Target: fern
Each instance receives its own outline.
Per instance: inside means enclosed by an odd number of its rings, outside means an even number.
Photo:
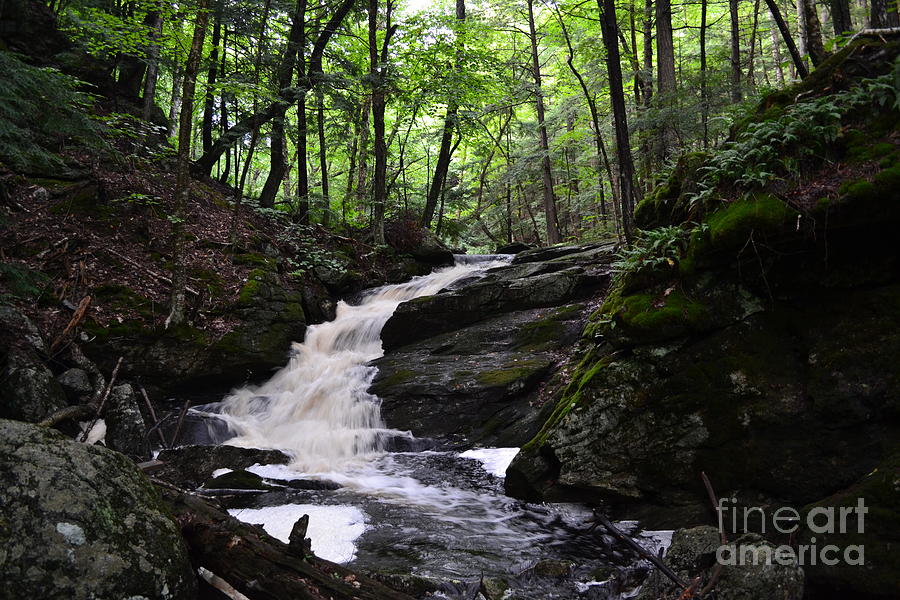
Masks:
[[[100,143],[97,127],[86,115],[91,103],[91,97],[78,89],[84,83],[50,68],[39,68],[29,65],[12,53],[0,52],[0,78],[4,83],[0,88],[0,160],[17,170],[27,172],[45,172],[65,169],[64,163],[57,153],[69,142],[95,145]]]

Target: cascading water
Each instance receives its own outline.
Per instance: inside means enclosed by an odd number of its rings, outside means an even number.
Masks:
[[[282,449],[294,458],[290,465],[256,465],[247,469],[269,481],[271,490],[257,495],[237,494],[226,500],[232,514],[251,523],[263,523],[268,532],[285,540],[300,515],[309,514],[313,551],[325,558],[384,573],[414,573],[443,581],[443,598],[473,598],[483,576],[502,577],[517,591],[509,598],[613,599],[630,597],[614,578],[604,582],[593,581],[596,570],[631,564],[610,543],[585,530],[590,513],[583,505],[525,505],[505,496],[502,485],[503,471],[517,449],[489,449],[459,454],[451,451],[384,452],[379,443],[388,438],[412,434],[388,429],[380,417],[380,400],[366,392],[376,372],[368,363],[383,354],[380,331],[400,303],[450,287],[490,267],[507,263],[497,257],[464,257],[453,266],[403,284],[383,287],[367,293],[358,305],[339,303],[334,321],[308,327],[305,342],[296,344],[289,364],[261,386],[237,390],[217,405],[208,405],[195,413],[229,427],[231,445]],[[534,577],[533,565],[548,557],[578,564],[566,579]],[[297,481],[309,483],[327,482],[340,488],[294,485]],[[649,551],[655,552],[659,544],[646,536]],[[473,458],[486,462],[484,469]]]
[[[457,264],[403,284],[386,286],[372,291],[357,306],[339,302],[334,321],[308,327],[304,343],[296,343],[290,363],[263,385],[234,391],[223,403],[220,416],[238,436],[227,441],[232,445],[276,448],[289,452],[294,458],[293,467],[308,472],[342,471],[355,461],[363,460],[379,450],[379,441],[388,436],[404,433],[386,429],[381,419],[379,399],[366,392],[376,372],[367,363],[383,355],[380,335],[382,328],[400,303],[418,297],[432,294],[477,271],[506,263],[501,257],[466,258]]]

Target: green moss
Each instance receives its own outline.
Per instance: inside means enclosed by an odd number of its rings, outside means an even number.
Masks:
[[[564,323],[578,314],[580,310],[580,305],[568,305],[555,310],[545,317],[536,321],[523,325],[517,333],[513,348],[518,350],[537,351],[557,345],[565,330]]]
[[[727,248],[743,246],[754,232],[765,233],[775,233],[797,214],[777,198],[769,194],[762,194],[746,198],[728,204],[711,215],[706,221],[709,233],[709,239],[715,248]]]
[[[652,229],[665,226],[680,224],[692,218],[703,207],[691,206],[687,198],[697,191],[698,169],[704,165],[710,157],[707,153],[697,152],[682,155],[667,180],[659,185],[652,191],[635,207],[634,218],[635,225],[641,229]]]
[[[663,297],[655,297],[645,294],[637,294],[623,298],[621,307],[615,316],[618,324],[623,327],[628,338],[647,339],[661,339],[703,330],[709,322],[710,317],[706,306],[688,298],[681,292],[676,290]]]
[[[143,319],[151,320],[160,315],[163,308],[126,286],[118,284],[103,284],[93,289],[94,303],[101,306],[105,305],[116,310],[125,310],[137,312]]]
[[[269,272],[264,269],[254,269],[248,275],[248,279],[239,293],[238,304],[245,307],[252,305],[257,297],[261,295],[262,291],[266,288],[266,281],[269,276]]]
[[[545,369],[547,365],[545,361],[537,359],[532,360],[528,359],[509,363],[505,365],[500,369],[479,372],[477,376],[477,382],[481,385],[487,387],[507,387],[519,381],[526,380]]]
[[[244,265],[257,266],[265,270],[272,270],[276,268],[275,260],[258,253],[247,253],[243,254],[237,254],[232,257],[233,264],[240,265]]]
[[[390,387],[402,384],[410,381],[415,378],[417,372],[407,369],[399,369],[378,382],[379,387]]]
[[[881,191],[892,191],[896,192],[900,187],[900,166],[892,166],[892,167],[884,169],[875,175],[874,181],[877,186],[881,188]]]
[[[839,192],[842,197],[842,201],[865,201],[871,199],[876,193],[875,186],[869,181],[864,178],[859,180],[853,180],[845,182],[840,186]]]

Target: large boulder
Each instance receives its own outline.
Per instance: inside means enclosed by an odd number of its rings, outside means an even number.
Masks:
[[[0,578],[4,583],[4,597],[85,600],[99,598],[129,598],[190,599],[196,596],[196,581],[179,531],[151,483],[130,460],[113,450],[76,443],[51,430],[14,421],[0,420]]]
[[[611,244],[593,248],[587,256],[583,247],[556,247],[546,258],[560,260],[547,263],[537,259],[525,261],[518,265],[494,269],[481,279],[456,289],[402,303],[381,330],[384,349],[389,351],[438,334],[453,331],[488,318],[514,311],[560,306],[588,297],[604,287],[609,282],[610,266],[613,257]],[[569,255],[580,257],[567,260]]]
[[[541,388],[554,373],[562,354],[579,337],[585,318],[585,305],[573,304],[558,308],[547,308],[508,312],[455,331],[435,336],[399,349],[374,362],[379,371],[369,391],[382,399],[382,415],[389,427],[412,431],[415,435],[446,440],[465,438],[468,442],[496,446],[518,446],[528,440],[540,425],[540,410],[534,407]]]
[[[278,450],[236,447],[228,445],[189,445],[177,448],[164,450],[157,456],[164,464],[160,470],[155,473],[156,477],[183,488],[196,488],[213,477],[213,473],[219,469],[241,470],[256,464],[288,464],[290,457]]]

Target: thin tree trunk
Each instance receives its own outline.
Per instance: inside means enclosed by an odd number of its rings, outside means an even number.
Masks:
[[[190,51],[185,69],[184,85],[182,93],[183,103],[179,124],[176,183],[174,197],[175,199],[172,218],[172,290],[170,302],[170,310],[165,322],[166,328],[184,323],[185,317],[185,305],[186,283],[184,222],[187,216],[187,208],[190,192],[190,148],[194,95],[208,19],[209,0],[198,0],[197,15]]]
[[[368,143],[370,131],[371,95],[364,101],[361,117],[360,144],[359,143],[356,191],[357,210],[363,211],[368,204],[367,200],[368,190]]]
[[[609,75],[609,90],[615,124],[619,170],[621,221],[626,242],[630,244],[632,240],[632,215],[635,198],[633,184],[634,170],[631,152],[620,60],[616,31],[617,25],[614,0],[597,0],[601,15],[601,30],[606,53],[607,70]],[[671,27],[668,32],[671,36]]]
[[[220,43],[223,0],[217,0],[216,4],[214,24],[211,43],[212,47],[209,59],[209,67],[207,73],[207,83],[204,102],[204,109],[202,119],[202,144],[203,152],[208,152],[212,145],[212,141],[214,101],[214,89],[217,79],[219,43]]]
[[[248,133],[259,128],[296,101],[299,95],[309,90],[315,78],[322,74],[322,60],[325,47],[354,5],[356,0],[342,0],[342,2],[332,14],[330,20],[320,32],[312,48],[306,71],[306,75],[297,87],[288,87],[281,90],[276,100],[263,108],[241,118],[213,144],[212,148],[196,161],[197,170],[208,175],[221,155],[229,148]]]
[[[783,18],[775,0],[765,0],[771,14],[779,28],[783,40],[788,48],[798,74],[802,78],[808,77],[809,72],[805,64],[802,59],[802,56],[794,42],[787,25]]]
[[[601,133],[599,117],[595,97],[590,91],[585,80],[574,64],[574,51],[568,31],[559,8],[555,7],[556,15],[568,50],[567,65],[577,80],[590,112],[598,158],[606,153]],[[600,162],[598,159],[597,170],[598,182],[601,204],[601,214],[604,220],[608,217],[605,196],[603,192],[604,185],[602,172],[600,168]]]
[[[258,201],[261,207],[270,208],[274,206],[275,198],[286,170],[285,151],[285,134],[284,130],[285,114],[288,107],[285,105],[272,117],[271,136],[270,168]],[[307,0],[298,0],[286,46],[277,73],[277,83],[279,91],[290,86],[296,64],[302,78],[304,70],[303,59],[298,60],[298,55],[305,46],[306,34],[305,27]],[[300,201],[301,222],[308,222],[308,202],[303,187],[304,172],[303,165],[298,165],[298,190]],[[305,132],[306,119],[305,110],[301,110],[301,98],[305,104],[305,92],[301,92],[298,101],[298,129]],[[298,156],[303,156],[305,161],[305,150],[301,153],[298,145]],[[303,211],[303,202],[307,202],[307,209]],[[305,136],[302,143],[305,147]]]
[[[317,88],[317,117],[320,167],[321,173],[322,209],[322,216],[321,221],[322,225],[328,227],[330,220],[330,206],[329,183],[325,129],[324,92],[321,83]]]
[[[703,150],[708,149],[709,144],[708,122],[709,110],[708,86],[706,37],[707,29],[707,20],[708,0],[701,0],[700,50],[700,86],[701,108],[701,118],[703,133]]]
[[[372,226],[374,244],[379,245],[385,244],[384,222],[386,199],[386,186],[387,150],[385,142],[385,70],[387,63],[387,53],[390,39],[397,28],[391,24],[393,0],[387,0],[385,14],[385,36],[379,57],[377,38],[378,0],[369,0],[368,5],[370,76],[372,80],[372,117],[373,125],[375,170],[373,176],[373,213]]]
[[[444,187],[452,156],[451,144],[453,133],[456,128],[458,111],[458,102],[456,96],[457,92],[453,92],[449,99],[444,120],[440,147],[431,184],[427,196],[422,218],[422,227],[429,228],[433,219],[438,200],[441,196]],[[461,35],[466,19],[466,9],[464,0],[456,0],[456,17]],[[460,67],[460,54],[462,49],[457,41],[456,60],[453,70],[458,71]]]
[[[739,103],[743,96],[741,86],[741,65],[740,60],[741,56],[740,41],[740,26],[738,10],[738,0],[729,0],[731,53],[730,57],[731,69],[731,99],[733,103]]]
[[[184,72],[180,65],[176,65],[174,69],[173,82],[168,118],[169,125],[169,129],[167,133],[168,137],[174,137],[177,133],[182,101],[181,91],[183,86]]]
[[[153,20],[148,51],[147,71],[145,78],[142,97],[143,101],[142,111],[144,120],[150,120],[153,108],[155,108],[155,98],[158,79],[159,63],[159,38],[162,32],[163,19],[160,11],[157,10],[153,12]]]
[[[748,77],[751,86],[756,86],[755,71],[756,41],[758,32],[759,16],[760,0],[755,0],[754,4],[753,21],[750,38],[750,51],[748,67]]]
[[[228,129],[228,113],[226,96],[224,93],[220,95],[220,128],[223,132]],[[228,33],[227,29],[223,33],[221,62],[219,70],[222,77],[224,78],[226,74],[225,71],[226,66]],[[225,152],[225,164],[224,169],[219,180],[222,183],[227,184],[230,176],[231,166],[231,153]]]
[[[775,63],[775,67],[776,81],[779,87],[783,86],[785,82],[784,70],[782,66],[783,59],[780,46],[781,42],[778,35],[777,26],[774,19],[770,13],[770,32],[772,43],[773,55]]]
[[[549,245],[557,244],[561,241],[557,218],[550,159],[549,140],[545,120],[545,111],[536,30],[534,16],[533,0],[528,0],[529,35],[531,44],[532,69],[535,86],[535,100],[538,122],[540,147],[542,154],[541,164],[543,192],[543,203],[547,233],[547,241]]]

